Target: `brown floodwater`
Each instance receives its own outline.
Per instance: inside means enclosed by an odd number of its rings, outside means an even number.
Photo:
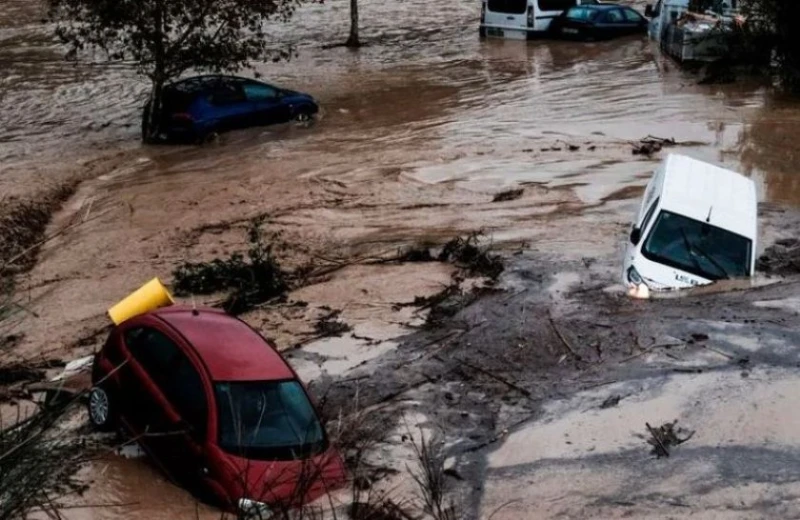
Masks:
[[[762,200],[800,206],[800,105],[753,81],[717,86],[698,86],[699,76],[680,70],[643,38],[597,43],[479,41],[477,33],[478,1],[462,0],[447,4],[417,0],[372,0],[361,5],[364,47],[356,52],[343,48],[322,48],[346,38],[348,1],[338,0],[303,7],[289,25],[274,25],[274,40],[294,44],[299,55],[292,62],[260,65],[256,70],[276,83],[312,93],[324,107],[320,120],[310,130],[286,126],[246,130],[223,136],[218,144],[202,147],[136,147],[139,111],[148,86],[126,64],[107,65],[89,56],[77,64],[67,63],[35,1],[0,0],[0,187],[20,192],[37,188],[26,184],[25,168],[88,160],[101,151],[135,148],[113,171],[104,172],[103,193],[127,189],[130,212],[130,245],[157,235],[166,221],[180,224],[189,204],[203,203],[229,189],[281,198],[253,182],[266,176],[335,182],[358,191],[353,205],[320,213],[313,200],[282,222],[299,228],[332,221],[337,239],[383,240],[438,221],[440,230],[479,227],[487,222],[497,222],[497,240],[525,239],[530,225],[509,207],[438,212],[435,207],[445,191],[425,194],[428,187],[453,188],[452,201],[473,205],[486,193],[518,185],[554,188],[541,208],[595,206],[636,198],[655,160],[633,158],[629,142],[650,135],[700,143],[678,148],[681,152],[728,165],[756,178]],[[89,504],[118,503],[136,506],[72,509],[63,514],[69,519],[178,518],[195,515],[195,501],[162,478],[144,459],[107,458],[86,470],[95,484],[83,500]],[[111,237],[96,254],[84,248],[85,260],[76,260],[73,272],[90,269],[91,256],[102,258],[125,240]],[[133,217],[136,201],[151,200],[154,191],[162,192],[160,214]],[[387,211],[387,206],[420,207],[419,215]],[[218,517],[218,513],[200,507],[200,517]],[[231,210],[216,208],[213,217],[226,218]],[[80,279],[89,302],[97,296]],[[97,285],[106,292],[114,274]],[[95,214],[107,209],[102,201],[92,207]],[[110,226],[91,230],[104,238]],[[391,191],[369,188],[390,182]],[[83,309],[90,304],[77,302],[68,310]]]

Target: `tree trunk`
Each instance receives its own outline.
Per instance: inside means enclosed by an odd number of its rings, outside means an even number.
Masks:
[[[348,39],[344,46],[356,48],[361,46],[359,35],[359,25],[358,4],[358,0],[350,0],[350,11],[351,19],[350,34]]]
[[[152,87],[150,98],[143,117],[142,130],[142,140],[146,143],[156,142],[161,131],[163,90],[166,80],[165,67],[166,69],[164,18],[164,0],[156,0],[153,13],[155,29],[153,53],[154,69],[151,79]]]
[[[147,144],[156,142],[161,131],[161,127],[163,102],[163,82],[153,82],[151,93],[143,115],[142,126],[142,141]]]

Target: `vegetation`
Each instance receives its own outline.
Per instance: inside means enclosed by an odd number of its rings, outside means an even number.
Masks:
[[[221,306],[230,314],[240,314],[270,299],[283,296],[289,288],[289,275],[281,267],[273,252],[278,235],[271,235],[267,241],[261,228],[265,218],[261,217],[250,221],[247,233],[249,248],[246,255],[238,252],[225,259],[215,259],[209,262],[192,263],[188,262],[181,265],[173,272],[175,293],[179,295],[200,294],[212,294],[224,291],[229,292]]]
[[[756,53],[760,55],[771,52],[777,71],[785,86],[800,94],[800,34],[794,26],[800,14],[800,3],[795,0],[741,0],[741,10],[748,22],[742,30],[745,49],[749,54]]]
[[[164,84],[188,71],[230,72],[249,67],[253,61],[268,59],[277,60],[288,59],[291,53],[288,48],[272,48],[265,22],[273,19],[286,21],[302,0],[48,0],[50,18],[57,22],[56,34],[69,48],[68,58],[74,59],[84,50],[99,50],[108,60],[132,62],[138,73],[151,80],[151,92],[148,113],[143,125],[143,140],[151,140],[159,133],[158,124]]]
[[[80,447],[80,440],[58,428],[59,423],[66,412],[74,406],[74,402],[54,409],[38,412],[26,418],[20,416],[10,425],[0,425],[0,519],[27,518],[27,513],[38,510],[42,513],[42,517],[59,518],[57,499],[62,496],[81,491],[82,486],[73,479],[73,475],[80,465],[85,453]]]
[[[32,267],[47,226],[54,211],[61,207],[62,203],[74,193],[78,183],[73,182],[60,185],[26,200],[13,199],[9,200],[0,198],[0,275],[0,292],[2,292],[3,286],[9,284],[12,275],[28,270]]]

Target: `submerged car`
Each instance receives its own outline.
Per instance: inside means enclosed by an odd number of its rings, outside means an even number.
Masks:
[[[479,33],[481,37],[496,37],[512,39],[530,40],[539,37],[546,36],[551,20],[568,8],[579,5],[596,4],[599,0],[482,0]]]
[[[645,17],[630,7],[612,4],[580,5],[568,9],[552,20],[549,27],[550,36],[561,38],[585,40],[602,40],[634,34],[647,34],[649,22]]]
[[[670,154],[655,172],[647,187],[630,235],[624,263],[623,283],[638,293],[648,293],[653,290],[678,289],[707,284],[724,279],[748,277],[754,273],[757,239],[757,196],[754,182],[741,174],[682,155]]]
[[[199,141],[212,134],[247,127],[284,123],[293,120],[304,122],[312,119],[319,111],[319,106],[313,97],[307,94],[284,89],[248,78],[218,75],[208,75],[188,78],[168,84],[164,87],[158,139],[170,141]],[[150,103],[144,107],[142,118],[142,138],[148,138]]]
[[[345,475],[342,459],[330,443],[317,412],[298,376],[272,345],[242,321],[216,310],[170,306],[131,318],[114,328],[102,349],[94,357],[88,407],[90,422],[99,430],[121,429],[137,441],[170,478],[229,510],[247,511],[299,504],[316,498],[343,482]]]

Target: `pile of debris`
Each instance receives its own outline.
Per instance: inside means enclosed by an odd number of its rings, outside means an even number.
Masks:
[[[758,270],[771,275],[790,275],[800,273],[800,239],[784,239],[778,241],[772,246],[766,249],[764,253],[759,259],[757,265]]]

